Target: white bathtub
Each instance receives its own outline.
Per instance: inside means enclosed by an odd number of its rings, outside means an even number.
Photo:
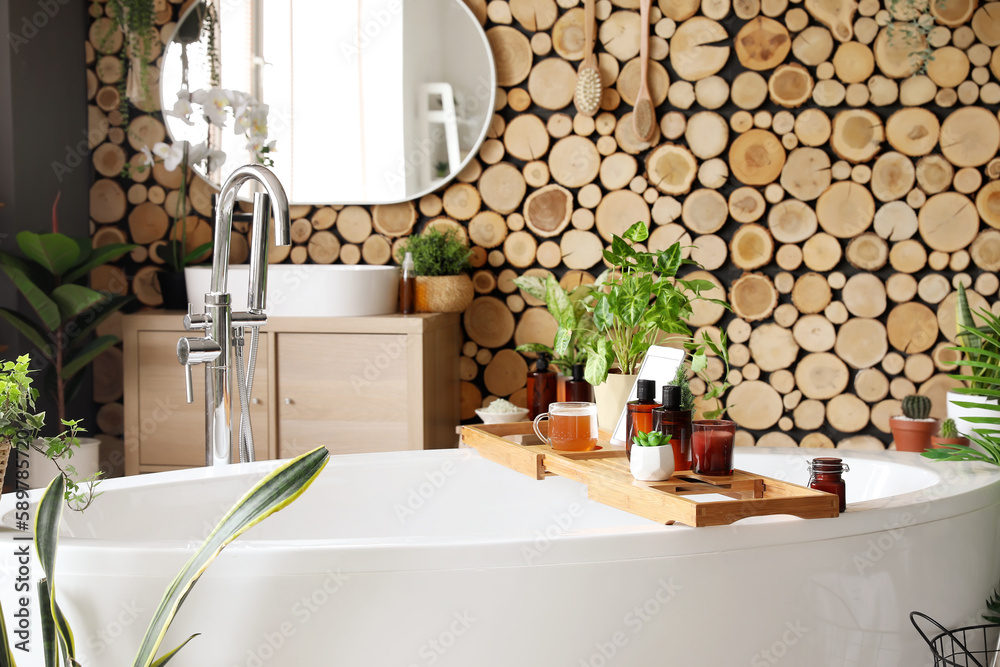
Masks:
[[[203,632],[171,663],[172,667],[282,667],[539,666],[574,667],[682,665],[688,667],[871,665],[881,667],[930,665],[930,654],[908,623],[907,612],[920,609],[950,626],[969,625],[1000,576],[1000,471],[975,464],[933,464],[910,454],[842,453],[848,462],[848,512],[837,519],[812,520],[772,517],[712,528],[665,527],[587,500],[582,485],[556,477],[537,482],[484,460],[469,449],[334,457],[312,488],[292,506],[260,524],[226,549],[190,594],[163,646],[170,649],[191,633]],[[106,482],[105,493],[85,515],[66,513],[58,564],[58,585],[62,607],[74,625],[83,665],[128,665],[164,588],[218,518],[272,463],[156,474]],[[807,460],[816,451],[745,449],[737,452],[737,467],[805,484]],[[9,619],[12,607],[11,571],[5,569],[0,591]],[[21,667],[41,664],[37,649],[30,659],[16,656]]]

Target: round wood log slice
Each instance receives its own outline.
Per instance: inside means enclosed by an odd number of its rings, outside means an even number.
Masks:
[[[514,28],[506,26],[497,26],[487,30],[486,35],[495,59],[497,74],[497,84],[505,87],[516,86],[529,76],[533,60],[533,55],[528,38],[521,32]]]
[[[834,428],[841,432],[848,433],[854,433],[862,430],[868,425],[870,414],[869,406],[854,394],[842,394],[833,398],[827,403],[826,410],[827,422]]]
[[[790,330],[776,324],[769,323],[761,325],[753,330],[748,345],[754,361],[762,371],[771,372],[792,367],[798,355],[799,347]]]
[[[693,16],[698,11],[701,6],[700,0],[657,0],[657,5],[665,17],[675,22],[680,22],[685,21]]]
[[[802,247],[803,261],[808,268],[820,272],[827,272],[833,270],[840,262],[843,256],[843,252],[840,242],[831,235],[821,232],[809,238]]]
[[[448,216],[457,220],[470,220],[480,209],[482,200],[478,190],[473,185],[465,183],[455,183],[447,188],[444,193],[442,199],[444,210]],[[339,228],[343,222],[338,222]],[[344,212],[341,212],[341,219]]]
[[[614,190],[626,188],[637,173],[637,162],[634,156],[619,152],[610,155],[602,161],[600,169],[600,179],[605,188],[609,190]]]
[[[730,195],[728,200],[730,216],[738,222],[743,223],[753,222],[761,218],[766,208],[764,198],[757,189],[747,186],[735,189]]]
[[[781,186],[792,196],[802,201],[808,201],[818,198],[831,183],[830,161],[827,153],[817,148],[795,148],[789,155],[781,173]]]
[[[996,272],[1000,270],[1000,231],[992,229],[980,232],[976,239],[972,244],[969,251],[973,262],[980,268],[986,271]]]
[[[944,337],[954,344],[957,340],[956,307],[959,292],[955,291],[950,294],[938,305],[937,320],[938,327]],[[978,328],[987,324],[979,314],[982,310],[989,310],[989,305],[985,298],[969,288],[966,293],[970,308],[973,314],[973,321]]]
[[[813,314],[800,317],[792,327],[792,335],[800,347],[808,352],[825,352],[832,350],[837,338],[837,333],[831,321],[820,315]]]
[[[765,185],[777,180],[785,163],[785,150],[777,136],[767,130],[759,129],[752,129],[740,135],[732,142],[729,152],[729,162],[732,173],[739,181],[746,185]]]
[[[811,98],[813,90],[813,79],[806,68],[796,63],[779,65],[772,74],[768,82],[768,89],[772,102],[786,108],[797,108],[804,104]]]
[[[806,10],[819,22],[828,27],[839,42],[847,42],[853,38],[853,18],[858,4],[853,0],[807,0],[804,4]]]
[[[906,23],[895,22],[891,27],[887,26],[882,28],[875,40],[873,50],[876,63],[880,71],[887,77],[895,79],[906,78],[916,73],[924,64],[923,54],[927,47],[926,37],[916,28]]]
[[[646,161],[647,180],[660,192],[670,195],[682,195],[688,193],[697,175],[698,167],[697,160],[686,147],[671,144],[661,144],[648,155]]]
[[[698,236],[694,241],[694,246],[691,250],[691,259],[707,270],[714,270],[722,267],[725,263],[727,256],[727,247],[725,241],[719,237],[713,234]]]
[[[867,188],[851,181],[843,181],[832,184],[819,198],[816,207],[817,218],[820,225],[826,232],[838,238],[852,238],[868,229],[874,219],[875,207],[874,200]]]
[[[771,235],[765,227],[752,223],[743,225],[737,229],[732,238],[730,245],[731,261],[738,267],[745,270],[753,270],[764,266],[770,262],[774,253],[774,243]]]
[[[564,265],[573,270],[586,270],[599,263],[602,259],[603,246],[599,237],[591,231],[572,229],[562,234],[560,238],[560,248],[562,252],[562,260]]]
[[[601,157],[594,144],[588,139],[572,135],[559,140],[551,149],[548,161],[551,175],[556,182],[568,188],[578,188],[594,181],[599,173],[601,162]]]
[[[881,120],[878,115],[871,111],[863,109],[853,109],[840,112],[834,117],[830,145],[835,154],[845,160],[855,163],[866,162],[877,154],[884,138],[884,129]]]
[[[876,271],[884,267],[888,260],[889,250],[887,242],[879,236],[869,231],[856,237],[849,242],[845,253],[848,261],[851,265],[863,271]]]
[[[797,363],[795,370],[796,386],[806,398],[817,400],[828,400],[840,394],[847,388],[850,377],[849,369],[843,361],[835,355],[827,352],[809,353]]]
[[[710,326],[716,324],[722,318],[726,311],[723,306],[706,300],[694,300],[692,304],[692,314],[687,322],[692,328]],[[725,289],[717,278],[707,271],[692,271],[684,276],[684,280],[706,280],[712,283],[717,287],[700,293],[706,299],[712,299],[725,300]]]
[[[873,367],[879,363],[888,351],[888,342],[885,326],[878,319],[864,318],[851,318],[841,325],[838,331],[834,350],[837,355],[855,369],[861,369]]]
[[[938,332],[938,324],[936,315],[931,309],[921,303],[909,302],[895,306],[889,315],[887,322],[887,332],[889,343],[897,350],[906,354],[912,354],[924,352],[932,347],[937,340]]]
[[[330,264],[337,260],[340,254],[341,248],[341,244],[338,238],[328,231],[320,231],[312,235],[309,240],[307,247],[308,254],[311,260],[317,264]]]
[[[718,231],[724,226],[728,216],[728,204],[722,194],[714,190],[706,189],[697,189],[685,198],[682,210],[682,219],[686,227],[697,234],[711,234]]]
[[[782,415],[784,410],[780,394],[767,383],[760,381],[746,381],[730,390],[726,400],[727,412],[730,418],[742,427],[757,430],[769,429],[775,425]]]
[[[874,217],[874,230],[881,237],[891,241],[900,241],[910,238],[917,232],[918,226],[917,213],[905,202],[898,201],[886,204],[880,207]]]
[[[527,89],[534,103],[540,107],[550,110],[561,110],[573,101],[576,85],[576,71],[567,61],[559,57],[545,58],[534,65],[528,78]]]
[[[403,202],[395,204],[374,205],[372,212],[373,226],[378,233],[392,238],[410,235],[417,218],[416,211],[412,202]],[[315,227],[315,216],[312,225],[317,229],[323,229],[323,227]]]
[[[639,13],[631,11],[617,11],[600,21],[598,37],[606,52],[611,54],[621,61],[625,62],[635,57],[639,51],[639,36],[641,28]]]
[[[148,265],[137,270],[131,282],[131,288],[138,301],[144,305],[149,306],[162,306],[163,300],[158,278],[158,273],[162,271],[158,266]]]
[[[544,123],[538,116],[531,114],[520,114],[509,122],[504,133],[504,145],[507,153],[521,160],[528,161],[540,159],[549,149],[549,136]]]
[[[910,274],[915,273],[923,269],[927,262],[927,252],[924,246],[916,240],[910,239],[896,243],[891,247],[889,259],[891,266],[897,271]]]
[[[746,322],[753,322],[769,318],[778,304],[778,293],[769,277],[761,273],[746,273],[732,283],[730,290],[730,301],[734,314]]]
[[[920,234],[924,241],[933,249],[945,252],[954,252],[967,247],[976,237],[979,227],[979,217],[975,204],[964,195],[954,192],[945,192],[930,197],[920,210],[918,216]]]
[[[568,226],[573,210],[573,196],[569,191],[558,185],[550,184],[532,193],[526,201],[523,209],[525,222],[528,228],[537,235],[546,238],[559,235]]]
[[[630,190],[621,190],[607,193],[595,211],[595,225],[602,238],[610,244],[613,235],[621,235],[637,221],[644,221],[648,226],[650,218],[649,206],[641,196]]]
[[[886,287],[878,277],[870,273],[858,273],[849,278],[842,289],[842,301],[849,312],[857,317],[878,317],[884,312],[887,306],[886,296],[887,292]]]
[[[874,72],[875,67],[874,56],[870,48],[859,42],[844,42],[838,47],[832,61],[834,66],[837,78],[846,84],[860,83],[868,80]]]
[[[825,420],[825,406],[822,402],[812,399],[800,402],[793,412],[794,422],[797,428],[810,431],[820,428],[823,424]]]
[[[106,224],[119,221],[124,217],[127,209],[127,200],[125,192],[117,182],[109,179],[97,179],[90,188],[90,216],[93,221],[99,224]]]
[[[794,132],[800,143],[805,146],[814,147],[822,146],[828,142],[832,131],[831,121],[825,112],[819,109],[805,109],[795,119]]]
[[[883,202],[888,202],[904,198],[913,187],[915,183],[915,168],[911,160],[900,152],[890,151],[879,156],[872,169],[871,189],[876,198]]]
[[[109,403],[120,400],[123,395],[123,354],[121,349],[112,347],[99,355],[93,362],[93,399],[99,403]]]
[[[537,242],[533,236],[529,233],[524,231],[516,231],[507,236],[503,244],[503,255],[511,265],[521,268],[526,268],[531,266],[535,261],[537,249]]]
[[[491,166],[485,170],[479,180],[478,189],[483,202],[490,208],[502,214],[509,214],[515,211],[520,205],[526,191],[526,183],[520,170],[512,164],[505,162],[501,162]]]
[[[543,307],[527,308],[520,316],[514,335],[514,341],[517,346],[529,343],[539,343],[552,346],[557,329],[557,324],[553,316]]]
[[[821,312],[829,305],[832,298],[832,292],[827,280],[821,274],[810,272],[802,275],[797,278],[791,293],[792,301],[798,310],[804,314],[813,314]]]
[[[464,327],[468,337],[482,347],[489,348],[496,348],[504,346],[512,337],[515,329],[514,317],[504,303],[495,297],[487,296],[476,297],[464,313],[463,318]]]
[[[854,381],[854,388],[855,392],[859,398],[868,403],[876,403],[882,400],[888,395],[889,389],[889,382],[885,375],[879,370],[875,368],[868,368],[858,372]]]
[[[506,349],[497,351],[484,370],[483,379],[486,389],[497,396],[508,396],[524,386],[527,378],[528,366],[523,356],[513,350]]]
[[[976,10],[971,23],[972,28],[980,42],[990,47],[994,47],[1000,45],[1000,3],[994,2],[988,2]]]
[[[773,19],[759,16],[745,23],[734,39],[734,47],[740,63],[748,70],[761,71],[773,69],[784,61],[791,49],[791,39],[785,26]]]
[[[939,155],[933,154],[924,157],[919,160],[916,167],[916,180],[922,191],[929,195],[943,192],[951,185],[954,169],[948,161]]]
[[[507,235],[507,224],[502,216],[492,211],[482,211],[473,217],[469,224],[468,232],[472,243],[483,248],[494,248],[502,244]]]
[[[996,156],[1000,143],[1000,124],[993,113],[983,107],[962,107],[952,112],[941,125],[941,150],[945,158],[952,164],[959,167],[976,167],[984,165]]]
[[[170,223],[169,217],[162,207],[146,202],[133,208],[128,218],[130,237],[134,243],[146,244],[164,238]]]
[[[634,107],[640,86],[641,58],[633,58],[622,67],[616,81],[615,86],[623,102]],[[664,67],[653,59],[652,61],[648,62],[647,85],[654,107],[658,107],[666,100],[670,83],[669,75]]]
[[[670,42],[670,61],[675,72],[683,79],[689,81],[697,81],[718,73],[727,63],[730,51],[728,46],[715,44],[728,40],[729,36],[725,28],[715,21],[702,17],[692,17],[678,26]]]
[[[691,116],[687,122],[685,132],[685,139],[692,153],[698,158],[705,160],[716,157],[724,152],[728,142],[729,125],[721,115],[712,111],[702,111]]]
[[[735,105],[741,109],[752,110],[762,105],[767,98],[768,92],[768,84],[764,77],[754,71],[743,71],[733,80],[730,92],[730,98]]]
[[[774,239],[782,243],[801,243],[814,235],[818,226],[817,218],[813,209],[806,204],[798,200],[785,200],[773,206],[768,215],[768,225]]]
[[[372,235],[365,240],[361,248],[362,258],[366,264],[373,265],[383,265],[389,263],[391,259],[391,243],[384,237],[376,235]]]
[[[928,9],[937,22],[944,26],[951,27],[957,27],[961,26],[969,21],[977,7],[979,0],[942,0],[939,2],[928,3]]]

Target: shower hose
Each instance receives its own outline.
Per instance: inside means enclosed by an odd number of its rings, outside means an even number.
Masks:
[[[245,327],[237,327],[234,340],[238,390],[241,408],[241,416],[238,440],[239,444],[240,462],[246,463],[255,461],[255,455],[250,413],[250,396],[252,389],[259,338],[259,330],[257,326],[249,327],[251,331],[247,364],[244,366],[244,343]]]

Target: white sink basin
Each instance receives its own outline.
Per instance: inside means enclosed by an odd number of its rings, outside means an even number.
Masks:
[[[397,312],[398,268],[394,266],[306,265],[276,264],[268,267],[266,314],[275,317],[335,317],[389,314]],[[211,267],[186,267],[185,272],[188,299],[196,312],[204,312],[204,294],[210,290]],[[232,297],[233,311],[245,311],[247,307],[249,264],[229,266],[227,289]]]

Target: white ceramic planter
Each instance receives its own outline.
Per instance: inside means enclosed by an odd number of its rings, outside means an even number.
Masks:
[[[674,473],[675,467],[673,448],[670,444],[653,447],[635,445],[631,448],[630,465],[630,470],[635,480],[651,482],[667,480]]]
[[[961,394],[954,392],[947,392],[947,416],[955,421],[960,435],[967,436],[974,433],[972,429],[986,427],[986,424],[977,424],[966,420],[967,417],[987,417],[1000,420],[1000,412],[986,408],[968,408],[955,405],[953,401],[985,404],[989,401],[985,396]]]
[[[625,408],[628,398],[637,376],[613,373],[608,375],[604,382],[594,387],[594,393],[598,416],[598,428],[610,431],[614,430],[622,412]]]
[[[77,474],[75,479],[85,479],[95,474],[100,469],[100,441],[95,438],[79,438],[79,447],[75,449],[72,458],[60,458],[60,466],[71,465],[75,468]],[[35,449],[31,449],[29,453],[29,488],[33,489],[46,487],[59,473],[58,469],[53,462]]]

